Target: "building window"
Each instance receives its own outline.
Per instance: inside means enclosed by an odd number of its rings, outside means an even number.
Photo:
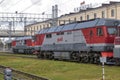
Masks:
[[[46,28],[44,24],[43,27],[44,28]]]
[[[97,18],[97,14],[95,12],[94,14],[94,18]]]
[[[31,36],[33,31],[32,28],[31,26],[31,28]]]
[[[71,23],[71,19],[69,17],[69,23]]]
[[[82,15],[80,18],[80,21],[84,20],[83,19]]]
[[[61,20],[58,21],[60,26],[61,23]],[[51,25],[52,25],[52,24],[51,23]]]
[[[34,32],[36,30],[36,26],[34,26]]]
[[[42,29],[42,26],[40,24],[40,29]]]
[[[75,16],[74,21],[76,21],[76,17]]]
[[[105,18],[105,13],[106,12],[102,11],[102,18]]]
[[[37,25],[37,30],[39,30],[38,26]]]
[[[38,26],[34,26],[34,31],[33,35],[34,35],[36,31],[36,27]]]
[[[49,24],[47,24],[47,27],[49,27]]]
[[[89,20],[89,15],[87,15],[87,20]]]
[[[112,9],[111,12],[111,17],[114,17],[114,9]]]
[[[67,23],[65,22],[67,21],[63,20],[63,24]]]

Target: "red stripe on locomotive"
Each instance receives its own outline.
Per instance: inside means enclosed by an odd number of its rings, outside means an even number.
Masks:
[[[101,52],[102,57],[113,57],[113,52]]]
[[[86,40],[86,43],[91,44],[93,44],[96,43],[94,44],[99,43],[114,43],[114,41],[115,35],[112,35],[108,34],[107,27],[105,26],[100,26],[98,27],[89,28],[85,29],[82,29],[83,34]],[[97,29],[99,29],[100,27],[103,31],[101,35],[98,34]]]
[[[36,38],[35,45],[42,45],[44,40],[45,34],[39,34],[35,36],[37,37]]]
[[[16,41],[12,41],[12,46],[16,46]]]

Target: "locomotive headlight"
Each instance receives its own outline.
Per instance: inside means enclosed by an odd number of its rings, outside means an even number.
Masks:
[[[112,49],[113,51],[113,46],[107,46],[106,49],[111,51]]]

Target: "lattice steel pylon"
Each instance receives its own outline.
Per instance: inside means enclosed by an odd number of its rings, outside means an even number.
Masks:
[[[8,31],[6,32],[10,35],[7,37],[11,37],[11,35],[12,37],[11,32],[15,32],[13,31],[18,30],[20,29],[16,26],[18,25],[20,28],[20,26],[24,28],[23,29],[21,28],[22,29],[21,32],[23,30],[25,34],[26,30],[25,26],[31,24],[33,24],[37,22],[41,22],[46,20],[51,19],[52,15],[50,14],[44,14],[40,13],[42,14],[36,13],[18,13],[17,11],[14,13],[4,12],[0,12],[0,32],[1,30],[4,31]]]

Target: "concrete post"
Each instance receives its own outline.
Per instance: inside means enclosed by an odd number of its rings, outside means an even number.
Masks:
[[[12,71],[8,66],[4,71],[4,80],[12,80]]]

